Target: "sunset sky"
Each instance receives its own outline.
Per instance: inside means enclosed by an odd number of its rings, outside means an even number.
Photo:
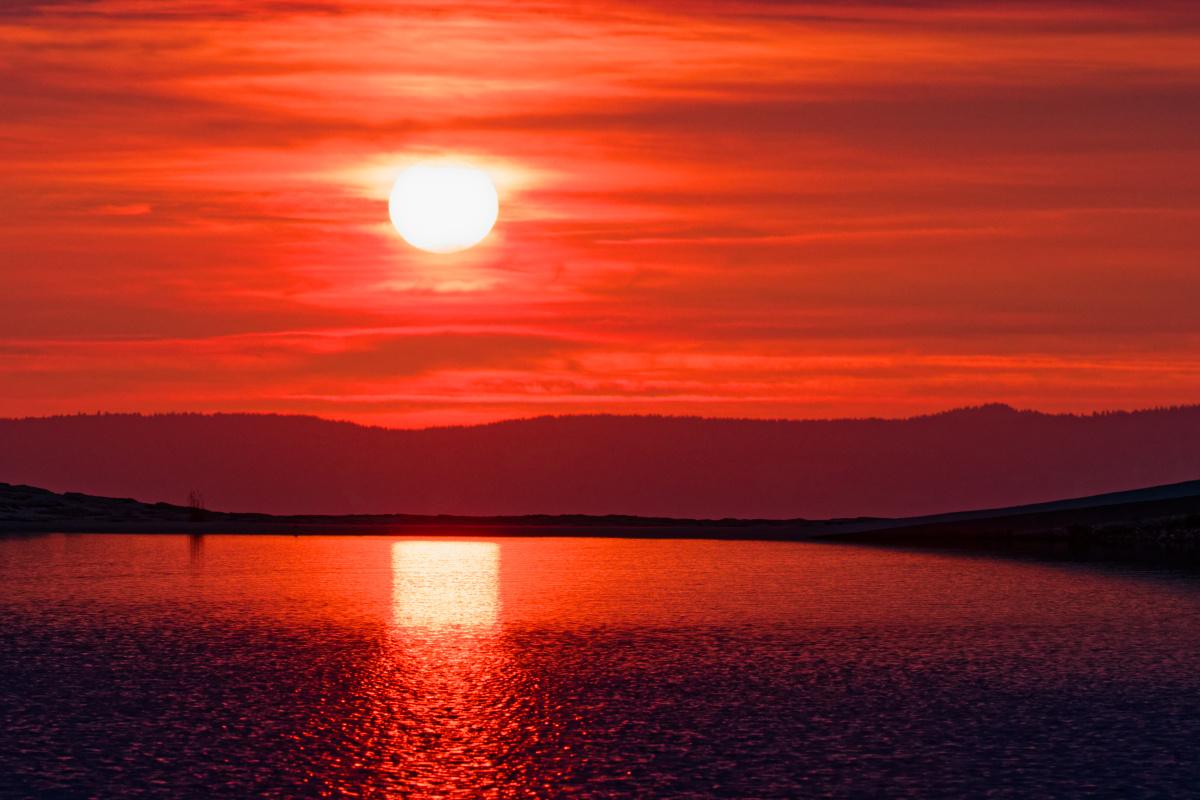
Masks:
[[[645,2],[451,2],[172,0],[4,0],[0,15],[0,417],[100,411],[279,411],[402,426],[483,421],[551,413],[616,412],[765,417],[902,416],[991,401],[1049,410],[1129,408],[1200,401],[1200,6],[1193,2]],[[482,245],[455,256],[425,254],[404,243],[388,220],[387,194],[405,165],[445,156],[487,169],[500,192],[500,221]]]

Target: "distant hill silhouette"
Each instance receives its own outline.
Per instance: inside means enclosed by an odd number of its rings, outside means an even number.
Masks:
[[[392,514],[368,515],[273,515],[251,512],[198,511],[195,505],[141,503],[129,498],[110,498],[77,493],[56,493],[32,486],[0,484],[0,535],[48,533],[280,533],[298,535],[400,534],[422,536],[624,536],[629,537],[857,541],[902,545],[969,546],[1086,539],[1094,543],[1111,543],[1115,539],[1138,545],[1168,545],[1172,551],[1196,551],[1200,541],[1200,484],[1199,480],[1036,504],[901,518],[862,517],[827,520],[795,519],[688,519],[619,515],[553,515],[485,516]]]
[[[1042,414],[993,405],[901,420],[765,421],[635,416],[546,417],[478,426],[407,430],[372,428],[310,417],[248,414],[90,415],[0,421],[0,481],[38,485],[52,489],[184,504],[190,490],[201,491],[211,509],[300,514],[382,513],[499,515],[520,514],[632,514],[650,516],[768,518],[919,515],[951,510],[1007,506],[1200,478],[1200,406],[1083,416]]]

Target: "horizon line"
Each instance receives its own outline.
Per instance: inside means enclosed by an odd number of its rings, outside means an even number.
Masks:
[[[853,417],[756,417],[710,416],[695,414],[677,414],[590,412],[571,414],[541,414],[474,423],[445,424],[410,427],[368,424],[348,419],[322,416],[317,414],[270,411],[103,411],[0,417],[0,422],[30,422],[97,417],[131,417],[148,418],[171,417],[267,417],[314,420],[326,423],[369,429],[396,431],[423,431],[480,428],[541,420],[594,419],[598,418],[640,420],[653,419],[677,421],[687,420],[722,422],[792,423],[871,422],[901,422],[935,418],[959,413],[999,411],[1020,415],[1084,419],[1098,417],[1200,410],[1200,403],[1181,403],[1129,409],[1100,409],[1089,411],[1046,411],[1034,408],[1020,408],[1001,401],[959,406],[924,413],[890,417],[875,415]]]

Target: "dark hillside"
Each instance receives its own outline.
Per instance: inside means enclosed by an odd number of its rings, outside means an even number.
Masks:
[[[903,420],[772,421],[612,416],[547,417],[481,426],[419,430],[387,430],[297,416],[253,415],[107,415],[0,421],[0,481],[182,504],[192,489],[202,492],[213,509],[291,513],[386,513],[398,510],[420,514],[628,514],[683,517],[765,517],[909,516],[962,509],[1008,506],[1200,478],[1200,407],[1083,416],[1053,415],[989,406]]]

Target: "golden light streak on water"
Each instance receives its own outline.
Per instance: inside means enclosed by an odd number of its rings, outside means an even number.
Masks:
[[[392,546],[393,587],[393,624],[401,628],[486,628],[498,625],[500,606],[500,546],[494,542],[448,541],[399,541]]]

